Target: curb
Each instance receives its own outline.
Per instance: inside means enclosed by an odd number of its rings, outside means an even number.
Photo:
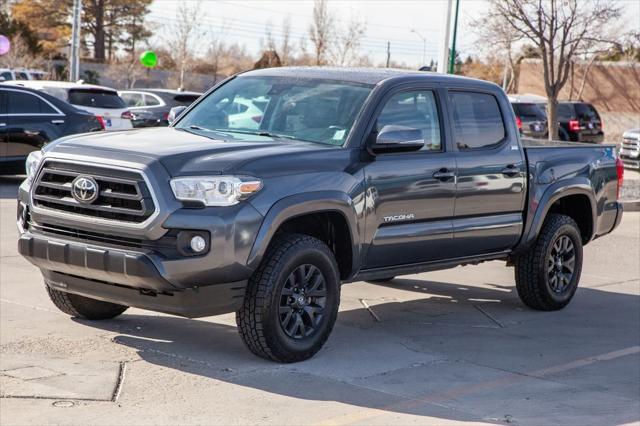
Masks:
[[[635,212],[640,211],[640,200],[620,200],[623,205],[623,211],[626,212]]]

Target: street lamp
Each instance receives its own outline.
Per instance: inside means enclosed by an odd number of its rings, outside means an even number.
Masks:
[[[419,32],[415,29],[411,29],[411,33],[413,33],[417,35],[423,42],[422,62],[422,65],[425,65],[426,57],[426,50],[427,38],[425,37]]]

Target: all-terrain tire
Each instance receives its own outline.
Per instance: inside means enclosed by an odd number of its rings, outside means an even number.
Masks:
[[[122,305],[116,304],[93,299],[78,295],[57,290],[52,288],[48,285],[46,285],[47,292],[51,300],[58,309],[67,314],[73,317],[90,320],[101,320],[113,318],[123,313],[129,307]]]
[[[574,220],[566,215],[556,214],[551,214],[546,220],[536,242],[528,251],[515,259],[515,274],[516,288],[521,301],[530,308],[545,311],[550,311],[562,309],[570,302],[574,295],[580,279],[583,257],[582,239],[578,226]],[[552,256],[554,245],[559,243],[563,237],[568,237],[573,246],[574,260],[571,278],[567,279],[566,288],[554,291],[551,277],[555,272],[549,269],[553,263]],[[565,273],[563,267],[559,266],[560,272]]]
[[[322,347],[330,335],[336,319],[340,300],[340,283],[339,270],[333,254],[326,244],[319,240],[310,236],[297,234],[285,234],[278,237],[270,246],[261,264],[249,280],[242,307],[236,312],[236,321],[240,335],[248,349],[257,356],[279,362],[287,363],[303,361],[315,355]],[[289,303],[289,296],[283,295],[285,290],[290,291],[291,279],[296,270],[310,266],[315,267],[316,278],[319,270],[324,279],[321,315],[305,316],[306,321],[319,321],[317,327],[312,326],[306,329],[312,334],[305,336],[303,330],[300,336],[291,336],[284,323],[287,313],[282,314],[283,303]],[[300,308],[301,316],[306,315]]]

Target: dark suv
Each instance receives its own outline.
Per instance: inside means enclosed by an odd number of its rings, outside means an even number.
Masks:
[[[562,101],[558,105],[559,139],[565,141],[601,143],[604,140],[603,123],[601,118],[594,106],[592,104],[579,101]]]
[[[21,174],[25,172],[25,160],[30,152],[40,149],[48,142],[67,135],[104,130],[103,126],[97,117],[87,112],[78,109],[67,103],[41,91],[16,86],[0,85],[0,174]]]
[[[202,93],[163,89],[129,89],[131,90],[120,91],[119,94],[125,102],[134,116],[132,123],[134,127],[146,127],[167,126],[169,123],[168,119],[170,111],[173,107],[182,106],[188,106],[200,97]]]
[[[542,139],[546,139],[548,134],[547,117],[546,115],[545,104],[534,102],[523,102],[516,99],[510,99],[516,118],[516,123],[522,136],[527,138]]]

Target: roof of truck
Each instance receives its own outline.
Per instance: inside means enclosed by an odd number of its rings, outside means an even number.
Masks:
[[[480,80],[459,76],[422,71],[418,71],[390,68],[363,68],[341,67],[316,67],[287,67],[269,68],[249,71],[241,74],[243,76],[281,76],[293,78],[319,78],[332,80],[343,81],[374,85],[391,78],[423,78],[435,82],[459,83],[470,82],[490,85],[495,87],[496,85],[492,83]]]

